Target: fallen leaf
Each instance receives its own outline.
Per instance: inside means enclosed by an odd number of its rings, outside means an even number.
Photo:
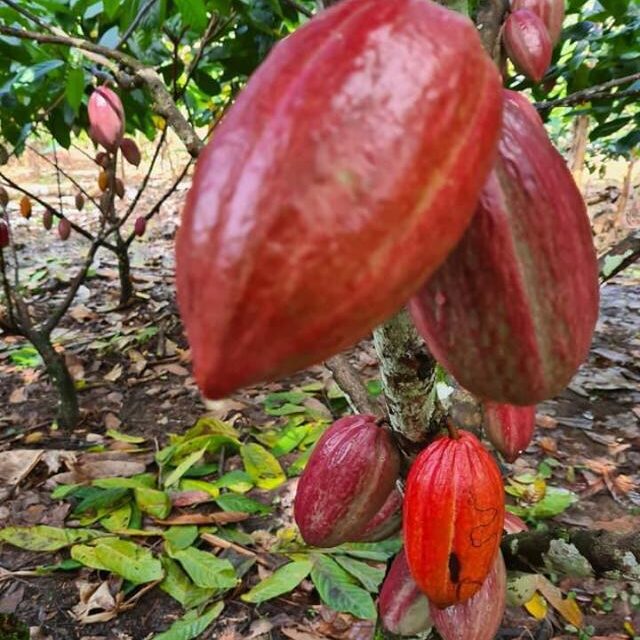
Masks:
[[[9,396],[9,404],[19,404],[24,402],[28,399],[27,390],[27,386],[20,386],[15,389]]]
[[[547,604],[543,597],[538,593],[536,592],[530,600],[524,604],[525,609],[537,620],[542,620],[546,617],[548,608],[547,609]]]
[[[546,599],[569,623],[578,628],[581,628],[583,624],[583,615],[577,603],[574,599],[564,597],[561,590],[550,582],[546,577],[538,574],[536,586],[538,590]]]
[[[293,640],[318,640],[326,637],[325,636],[298,630],[294,628],[283,628],[279,630],[282,634]]]
[[[167,364],[160,364],[153,367],[155,371],[162,373],[169,373],[181,377],[186,377],[190,375],[190,372],[184,367],[176,363],[171,363]]]
[[[121,426],[122,422],[115,414],[111,413],[107,413],[105,417],[105,428],[108,430],[117,430]]]
[[[98,585],[84,581],[78,581],[77,584],[79,590],[80,602],[71,609],[71,614],[80,625],[94,624],[100,622],[106,622],[116,617],[119,612],[119,606],[122,602],[122,595],[119,591],[115,598],[111,593],[108,581],[105,581]]]
[[[558,421],[554,418],[550,416],[544,415],[539,415],[539,413],[536,417],[536,425],[543,429],[555,429],[558,425]]]
[[[239,522],[243,521],[249,518],[250,514],[228,511],[230,512],[219,512],[208,514],[185,514],[168,519],[162,520],[156,519],[155,522],[164,525],[181,525],[194,524],[198,525],[217,524],[223,524]]]
[[[14,485],[19,483],[30,473],[40,460],[44,452],[43,450],[36,450],[19,449],[0,452],[0,484]]]
[[[119,364],[114,366],[112,370],[104,376],[104,379],[111,382],[115,382],[122,376],[123,372],[123,367]]]

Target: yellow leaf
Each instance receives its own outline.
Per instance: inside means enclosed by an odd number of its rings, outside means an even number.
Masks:
[[[537,586],[538,590],[559,613],[571,624],[577,628],[581,628],[583,624],[583,615],[576,601],[571,598],[564,598],[561,590],[548,581],[544,576],[539,575]]]
[[[547,613],[547,604],[544,598],[540,594],[536,592],[532,598],[527,603],[523,604],[526,609],[534,618],[538,620],[542,620],[546,617]]]
[[[165,131],[164,130],[166,126],[166,121],[164,117],[154,114],[152,116],[152,120],[156,128],[161,131]]]
[[[631,621],[627,620],[624,623],[623,627],[626,633],[631,637],[636,637],[636,631],[634,626]]]

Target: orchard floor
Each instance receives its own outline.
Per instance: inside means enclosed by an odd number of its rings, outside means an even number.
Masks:
[[[55,338],[81,388],[82,423],[71,433],[51,429],[56,400],[42,369],[22,338],[0,335],[0,455],[21,449],[80,453],[104,441],[108,429],[145,438],[153,449],[166,445],[169,433],[182,433],[206,413],[231,422],[240,430],[277,428],[286,419],[265,412],[266,395],[319,382],[318,391],[306,404],[318,416],[334,418],[341,405],[331,395],[331,375],[320,365],[279,383],[256,387],[204,407],[190,374],[188,353],[177,315],[173,296],[171,240],[184,191],[180,189],[150,226],[148,237],[133,244],[133,275],[137,293],[135,304],[119,310],[117,268],[110,254],[100,252],[92,276],[82,288]],[[566,487],[580,499],[552,519],[567,526],[623,532],[640,532],[640,270],[631,270],[602,288],[601,315],[590,357],[563,396],[540,405],[534,442],[515,464],[504,467],[508,478],[538,475],[533,492]],[[33,638],[59,640],[141,640],[165,629],[183,613],[178,603],[156,588],[147,591],[132,608],[107,621],[81,626],[70,612],[79,603],[81,586],[106,578],[88,569],[38,576],[2,575],[60,562],[69,554],[24,552],[5,544],[0,547],[0,614],[14,614],[31,628]],[[304,640],[319,638],[362,640],[372,638],[372,624],[334,613],[320,604],[311,583],[306,580],[292,593],[257,606],[244,603],[239,596],[259,578],[253,570],[242,584],[225,598],[225,612],[201,637],[227,640],[261,638]],[[620,579],[568,579],[558,576],[558,586],[574,593],[592,633],[580,636],[551,608],[542,622],[521,607],[508,609],[499,639],[601,638],[622,639],[640,635],[640,584]],[[47,240],[35,217],[29,223],[20,221],[17,238],[27,249],[23,266],[31,295],[43,311],[45,300],[65,294],[58,282],[66,280],[83,255],[84,246],[74,235],[68,243]],[[63,527],[69,514],[69,504],[51,498],[47,482],[52,472],[42,459],[22,476],[18,485],[0,485],[0,526],[45,524]],[[291,525],[291,505],[297,479],[291,478],[273,492],[252,492],[258,499],[271,501],[277,508],[268,516],[253,516],[240,525],[247,532],[258,532],[256,550],[267,559],[277,531]],[[365,340],[348,354],[365,381],[376,381],[377,371],[371,343]],[[223,461],[227,470],[242,467],[238,455]],[[151,193],[160,193],[160,186],[152,184]]]

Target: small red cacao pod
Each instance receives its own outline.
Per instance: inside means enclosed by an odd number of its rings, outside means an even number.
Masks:
[[[123,182],[120,178],[116,178],[115,181],[115,191],[117,195],[120,199],[124,198],[125,192],[125,187]]]
[[[402,521],[402,507],[403,499],[402,495],[398,489],[394,488],[379,511],[366,526],[363,531],[354,538],[353,541],[374,542],[386,539],[401,529]]]
[[[43,213],[42,220],[43,226],[46,230],[50,230],[53,225],[53,213],[50,209],[46,209]]]
[[[503,38],[506,50],[509,57],[518,71],[535,82],[541,81],[551,62],[552,52],[551,40],[547,29],[541,19],[535,14],[527,9],[520,9],[510,14],[504,24]]]
[[[493,640],[500,626],[505,610],[507,581],[505,564],[501,552],[498,551],[490,572],[477,593],[464,602],[442,609],[435,607],[430,608],[434,625],[443,640]]]
[[[145,216],[140,216],[135,220],[134,227],[134,232],[136,236],[141,237],[145,234],[147,222]]]
[[[460,430],[458,438],[440,437],[420,453],[410,470],[405,491],[403,522],[405,549],[413,577],[432,603],[439,607],[444,607],[467,600],[477,592],[491,569],[500,543],[504,518],[504,492],[500,472],[494,460],[474,435]]]
[[[521,532],[528,531],[529,527],[527,525],[522,519],[515,515],[505,510],[504,531],[508,534],[513,534]]]
[[[85,200],[83,196],[79,191],[75,196],[75,203],[76,209],[80,211],[84,208]]]
[[[118,148],[124,132],[124,109],[118,95],[106,86],[102,86],[95,89],[89,98],[88,107],[88,113],[90,126],[89,135],[95,143],[104,147],[109,151],[114,151]]]
[[[318,362],[348,347],[400,308],[452,249],[467,225],[492,158],[499,125],[499,79],[469,19],[425,0],[344,0],[306,23],[274,48],[223,119],[198,161],[176,243],[178,301],[190,342],[197,382],[207,398],[224,397],[237,388],[262,380],[278,378]]]
[[[0,206],[4,209],[7,205],[9,201],[9,197],[8,193],[4,187],[0,186]]]
[[[71,232],[71,225],[68,219],[64,218],[61,218],[58,224],[58,232],[59,236],[62,241],[66,241],[69,237]]]
[[[330,547],[355,539],[382,507],[393,489],[400,470],[400,457],[388,431],[377,425],[375,417],[368,415],[357,415],[343,418],[335,422],[323,435],[318,442],[299,481],[294,504],[294,516],[304,540],[310,545]]]
[[[105,169],[108,168],[109,164],[109,155],[105,152],[100,152],[96,153],[95,161],[98,165]]]
[[[120,149],[125,159],[131,164],[137,167],[141,161],[141,154],[139,149],[136,143],[133,139],[129,138],[123,138],[120,144]]]
[[[412,317],[430,350],[465,389],[482,399],[518,405],[532,405],[552,397],[563,390],[587,355],[598,314],[599,285],[597,263],[588,216],[582,197],[564,160],[551,143],[542,125],[536,122],[510,91],[505,93],[502,136],[494,169],[482,193],[476,215],[461,241],[442,266],[411,302]]]
[[[485,402],[484,407],[484,420],[485,432],[490,442],[504,457],[509,462],[514,462],[530,443],[534,432],[536,410],[535,406],[519,406],[489,402]]]
[[[0,219],[0,249],[6,248],[9,244],[10,239],[8,226],[5,221]]]
[[[427,598],[418,587],[413,578],[409,569],[404,550],[401,550],[394,559],[387,575],[381,587],[378,605],[380,619],[385,629],[393,634],[403,636],[412,636],[428,631],[432,625],[429,604]]]
[[[28,220],[31,217],[32,213],[32,207],[31,200],[26,195],[21,198],[20,203],[20,212],[21,216]]]
[[[565,7],[564,0],[512,0],[511,6],[513,11],[524,9],[529,10],[538,16],[543,22],[549,34],[552,46],[556,45],[560,38],[565,14]]]

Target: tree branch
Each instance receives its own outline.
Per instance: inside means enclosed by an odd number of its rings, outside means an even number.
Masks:
[[[380,418],[384,413],[376,400],[372,399],[357,373],[348,360],[346,356],[339,354],[327,360],[324,364],[332,373],[334,379],[339,388],[346,394],[350,405],[355,412],[373,415]]]
[[[605,283],[619,273],[637,261],[640,257],[640,231],[636,230],[623,239],[599,258],[599,272],[601,283]]]

